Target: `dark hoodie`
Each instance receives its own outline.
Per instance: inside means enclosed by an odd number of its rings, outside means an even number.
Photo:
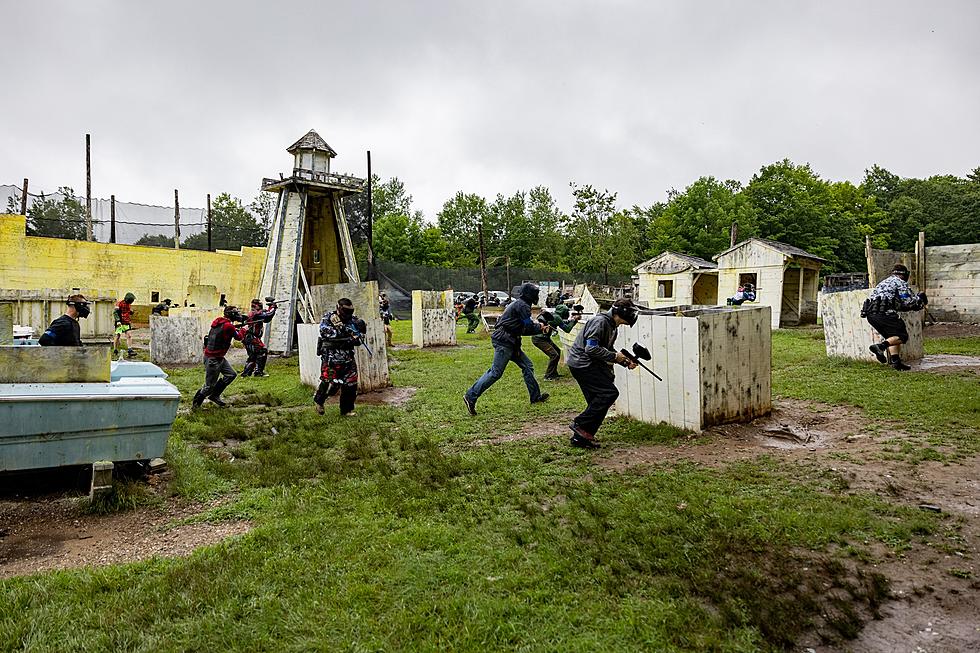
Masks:
[[[227,353],[233,339],[238,340],[242,340],[245,334],[245,328],[236,329],[234,325],[228,318],[222,316],[217,318],[213,321],[208,335],[205,340],[204,355],[207,358],[223,358]]]
[[[495,345],[502,345],[520,349],[522,335],[535,335],[541,333],[541,326],[531,319],[531,305],[538,300],[538,288],[532,284],[524,284],[518,290],[519,298],[508,305],[497,321],[491,337],[492,341]]]

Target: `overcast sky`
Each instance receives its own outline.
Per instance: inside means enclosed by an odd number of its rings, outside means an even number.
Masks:
[[[980,2],[906,1],[733,2],[647,1],[410,2],[95,1],[0,0],[3,20],[3,101],[0,107],[0,185],[30,178],[32,189],[49,191],[64,183],[84,195],[84,133],[93,139],[93,195],[169,206],[178,187],[182,204],[202,206],[205,193],[231,192],[249,202],[262,179],[292,168],[285,147],[314,127],[339,154],[333,169],[363,176],[368,148],[377,174],[402,178],[429,220],[458,189],[491,197],[540,184],[549,186],[567,210],[570,180],[615,190],[621,206],[647,205],[705,175],[746,181],[763,165],[786,157],[811,164],[824,178],[860,180],[864,169],[875,162],[902,176],[963,175],[980,164]]]

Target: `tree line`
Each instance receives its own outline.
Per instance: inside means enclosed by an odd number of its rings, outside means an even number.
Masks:
[[[482,224],[487,258],[490,264],[595,273],[629,274],[637,264],[668,249],[710,259],[729,246],[733,222],[739,241],[756,235],[794,245],[829,260],[825,272],[865,270],[864,237],[870,236],[873,247],[912,251],[919,231],[924,231],[929,245],[963,244],[980,240],[980,166],[964,178],[941,174],[924,179],[902,178],[877,165],[867,169],[861,184],[823,179],[807,164],[798,164],[786,159],[762,167],[747,183],[702,176],[682,191],[671,189],[665,201],[645,206],[620,207],[616,193],[588,185],[571,184],[573,205],[569,214],[559,208],[549,189],[542,186],[491,199],[460,191],[444,203],[433,224],[424,221],[421,212],[413,209],[411,197],[397,178],[375,185],[374,249],[380,259],[444,267],[471,267],[479,264],[478,225]]]
[[[980,240],[980,166],[964,177],[937,175],[925,179],[902,178],[877,165],[867,169],[861,184],[823,179],[809,166],[785,159],[762,167],[747,183],[702,176],[682,191],[671,189],[665,201],[645,206],[620,207],[615,192],[585,184],[571,183],[573,204],[569,213],[562,210],[549,189],[541,185],[491,199],[461,191],[446,200],[433,221],[427,221],[401,180],[396,177],[383,181],[375,175],[372,186],[374,251],[378,259],[438,267],[477,267],[479,260],[479,233],[481,225],[488,264],[584,273],[627,274],[640,262],[669,249],[709,259],[729,246],[732,224],[736,224],[739,241],[755,235],[795,245],[828,260],[825,272],[864,270],[864,238],[869,235],[874,247],[912,251],[919,231],[924,231],[929,245],[963,244]],[[225,249],[266,245],[276,197],[262,192],[249,205],[225,192],[212,202],[212,248]],[[28,210],[27,234],[84,239],[84,205],[69,188],[61,188],[62,199],[36,198]],[[359,257],[366,253],[368,203],[365,192],[345,198],[345,211]],[[173,247],[172,234],[145,234],[136,244]],[[184,238],[182,248],[207,249],[206,232]],[[15,212],[12,198],[8,211]]]

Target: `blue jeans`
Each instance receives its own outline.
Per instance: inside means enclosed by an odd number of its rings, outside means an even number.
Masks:
[[[540,389],[534,375],[533,364],[523,351],[504,345],[494,344],[494,355],[490,369],[480,377],[465,394],[474,404],[480,396],[502,376],[508,362],[512,361],[520,368],[532,402],[539,401],[541,394]]]

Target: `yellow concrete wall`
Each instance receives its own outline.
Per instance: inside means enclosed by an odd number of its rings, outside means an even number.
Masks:
[[[127,291],[137,295],[137,304],[150,304],[151,292],[159,292],[161,301],[165,296],[182,303],[186,300],[190,287],[213,284],[220,294],[225,294],[228,303],[244,306],[257,295],[265,252],[262,247],[244,247],[240,252],[183,250],[130,245],[100,243],[41,237],[26,236],[26,217],[19,215],[0,214],[0,289],[75,288],[100,288],[121,298]]]

